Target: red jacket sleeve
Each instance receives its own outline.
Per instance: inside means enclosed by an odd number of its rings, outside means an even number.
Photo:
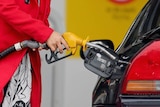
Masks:
[[[45,42],[53,31],[53,30],[46,25],[43,21],[36,19],[38,16],[37,10],[36,12],[35,9],[36,8],[38,7],[35,1],[37,0],[31,0],[31,4],[28,5],[24,3],[24,0],[0,0],[0,17],[7,23],[11,26],[17,31],[24,34],[28,35],[33,39],[42,43]],[[21,3],[17,4],[18,1],[21,1]],[[21,7],[18,5],[22,5]],[[27,10],[28,8],[29,10],[29,11]],[[33,8],[33,12],[32,10]]]

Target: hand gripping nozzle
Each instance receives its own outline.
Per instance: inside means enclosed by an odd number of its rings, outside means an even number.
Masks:
[[[49,59],[48,56],[47,53],[45,57],[48,64],[53,63],[60,60],[75,54],[78,46],[81,46],[83,49],[84,51],[86,49],[86,45],[89,39],[89,37],[88,37],[85,39],[83,39],[79,37],[73,33],[69,32],[66,32],[62,35],[63,37],[67,43],[69,47],[71,52],[68,54],[62,55],[61,58],[59,54],[61,53],[58,51],[54,51],[54,52],[50,50],[51,55],[50,55]],[[65,50],[66,50],[66,48],[62,49]]]

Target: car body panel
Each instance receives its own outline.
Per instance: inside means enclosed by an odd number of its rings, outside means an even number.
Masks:
[[[150,44],[152,44],[154,40],[160,41],[158,40],[160,37],[152,36],[154,37],[149,37],[147,32],[152,30],[160,26],[160,0],[149,0],[148,2],[139,14],[129,29],[123,40],[119,46],[115,51],[123,61],[132,62],[136,56]],[[159,107],[160,105],[160,96],[159,94],[153,95],[152,94],[148,95],[142,95],[136,94],[138,95],[123,94],[121,93],[123,81],[126,77],[125,78],[128,69],[130,66],[128,63],[121,68],[121,72],[125,72],[124,73],[120,78],[122,79],[112,81],[112,79],[109,80],[102,77],[99,78],[93,92],[92,107],[147,107]],[[116,87],[112,88],[108,85],[113,81],[116,85],[117,83]],[[159,41],[156,45],[160,45]],[[155,78],[160,80],[160,78],[159,77]],[[109,98],[112,97],[114,98]]]

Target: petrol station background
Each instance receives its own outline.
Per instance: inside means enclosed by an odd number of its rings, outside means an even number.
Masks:
[[[83,38],[87,38],[85,37],[89,36],[91,40],[98,39],[109,39],[113,41],[115,45],[116,48],[122,40],[131,23],[132,23],[136,16],[144,5],[148,0],[77,0],[67,0],[66,3],[67,6],[66,11],[66,30],[69,31],[73,32],[82,37]]]
[[[90,40],[103,39],[108,39],[112,40],[116,48],[120,43],[123,39],[129,27],[136,17],[144,5],[148,0],[52,0],[51,7],[51,13],[49,19],[52,28],[61,33],[68,32],[72,32],[84,39],[89,36]],[[77,53],[73,56],[52,64],[46,64],[45,59],[45,54],[49,52],[43,51],[41,52],[42,66],[42,107],[91,107],[92,93],[93,90],[98,78],[98,76],[89,71],[84,67],[83,62],[79,55],[79,49],[77,49]]]

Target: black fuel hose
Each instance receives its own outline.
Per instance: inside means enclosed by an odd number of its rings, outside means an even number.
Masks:
[[[40,47],[44,48],[48,48],[46,44],[45,43],[43,44],[37,43],[39,42],[28,40],[24,40],[26,41],[19,42],[17,43],[5,50],[0,53],[0,59],[4,57],[13,52],[23,50],[21,49],[27,48],[36,49]]]
[[[14,46],[12,46],[2,52],[0,54],[0,59],[9,54],[10,53],[15,52],[13,51],[17,51],[16,50]]]

